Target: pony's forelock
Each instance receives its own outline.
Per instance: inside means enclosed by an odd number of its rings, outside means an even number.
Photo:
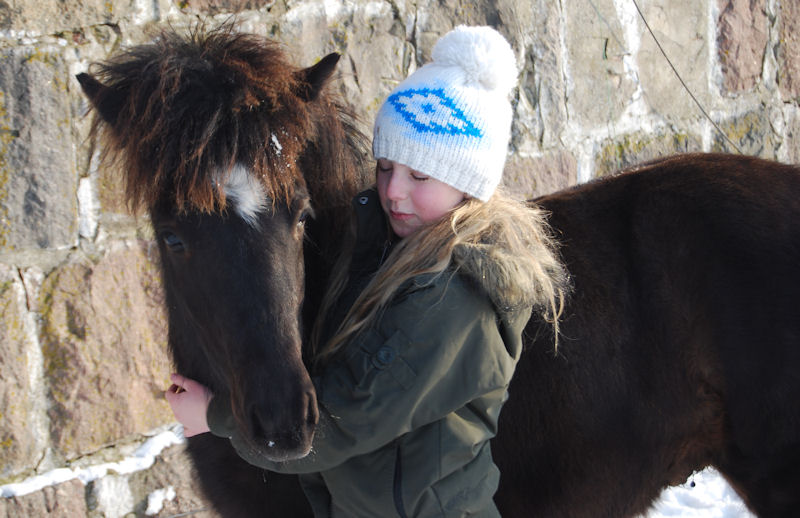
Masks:
[[[95,66],[94,74],[108,88],[100,102],[112,103],[105,108],[115,114],[113,122],[96,118],[95,132],[101,131],[106,140],[107,157],[118,158],[126,167],[126,196],[133,209],[161,202],[173,203],[178,210],[218,211],[225,208],[225,191],[217,187],[218,171],[231,171],[239,163],[250,169],[268,197],[274,201],[291,199],[295,188],[305,183],[296,165],[297,159],[307,141],[314,137],[313,106],[298,99],[297,68],[289,64],[278,44],[256,35],[236,33],[230,25],[214,30],[197,29],[184,36],[166,29],[151,43],[132,47],[108,61]]]

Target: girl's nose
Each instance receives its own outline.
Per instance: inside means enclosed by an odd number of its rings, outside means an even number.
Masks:
[[[408,195],[408,173],[407,168],[399,164],[396,164],[389,179],[386,191],[386,195],[390,200],[397,201],[405,199]]]

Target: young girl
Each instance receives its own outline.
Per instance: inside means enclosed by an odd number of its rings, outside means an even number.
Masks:
[[[215,398],[196,382],[173,374],[173,383],[185,391],[166,395],[187,436],[208,431],[229,438],[243,459],[267,469],[298,474],[316,516],[499,516],[492,499],[500,477],[491,457],[490,444],[522,346],[521,333],[536,305],[555,323],[565,277],[554,254],[540,213],[495,191],[501,179],[510,134],[511,108],[508,97],[516,82],[515,55],[502,35],[487,27],[459,27],[442,37],[433,49],[433,61],[411,75],[395,89],[378,111],[372,148],[377,162],[377,184],[354,200],[356,232],[351,251],[339,262],[316,334],[315,383],[321,415],[311,454],[301,460],[273,463],[253,453],[237,433],[226,398]]]

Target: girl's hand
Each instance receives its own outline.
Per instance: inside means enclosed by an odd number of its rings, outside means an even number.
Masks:
[[[173,373],[171,377],[172,384],[166,392],[165,396],[176,418],[184,427],[184,436],[189,437],[210,431],[207,422],[206,414],[209,403],[213,395],[205,386],[189,378]]]

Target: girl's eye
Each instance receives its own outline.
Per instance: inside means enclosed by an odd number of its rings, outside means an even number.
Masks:
[[[426,175],[423,175],[419,173],[412,173],[411,175],[414,180],[419,181],[427,181],[430,177]]]
[[[378,171],[381,172],[389,172],[393,169],[392,168],[391,164],[381,163],[379,160],[378,165]]]

